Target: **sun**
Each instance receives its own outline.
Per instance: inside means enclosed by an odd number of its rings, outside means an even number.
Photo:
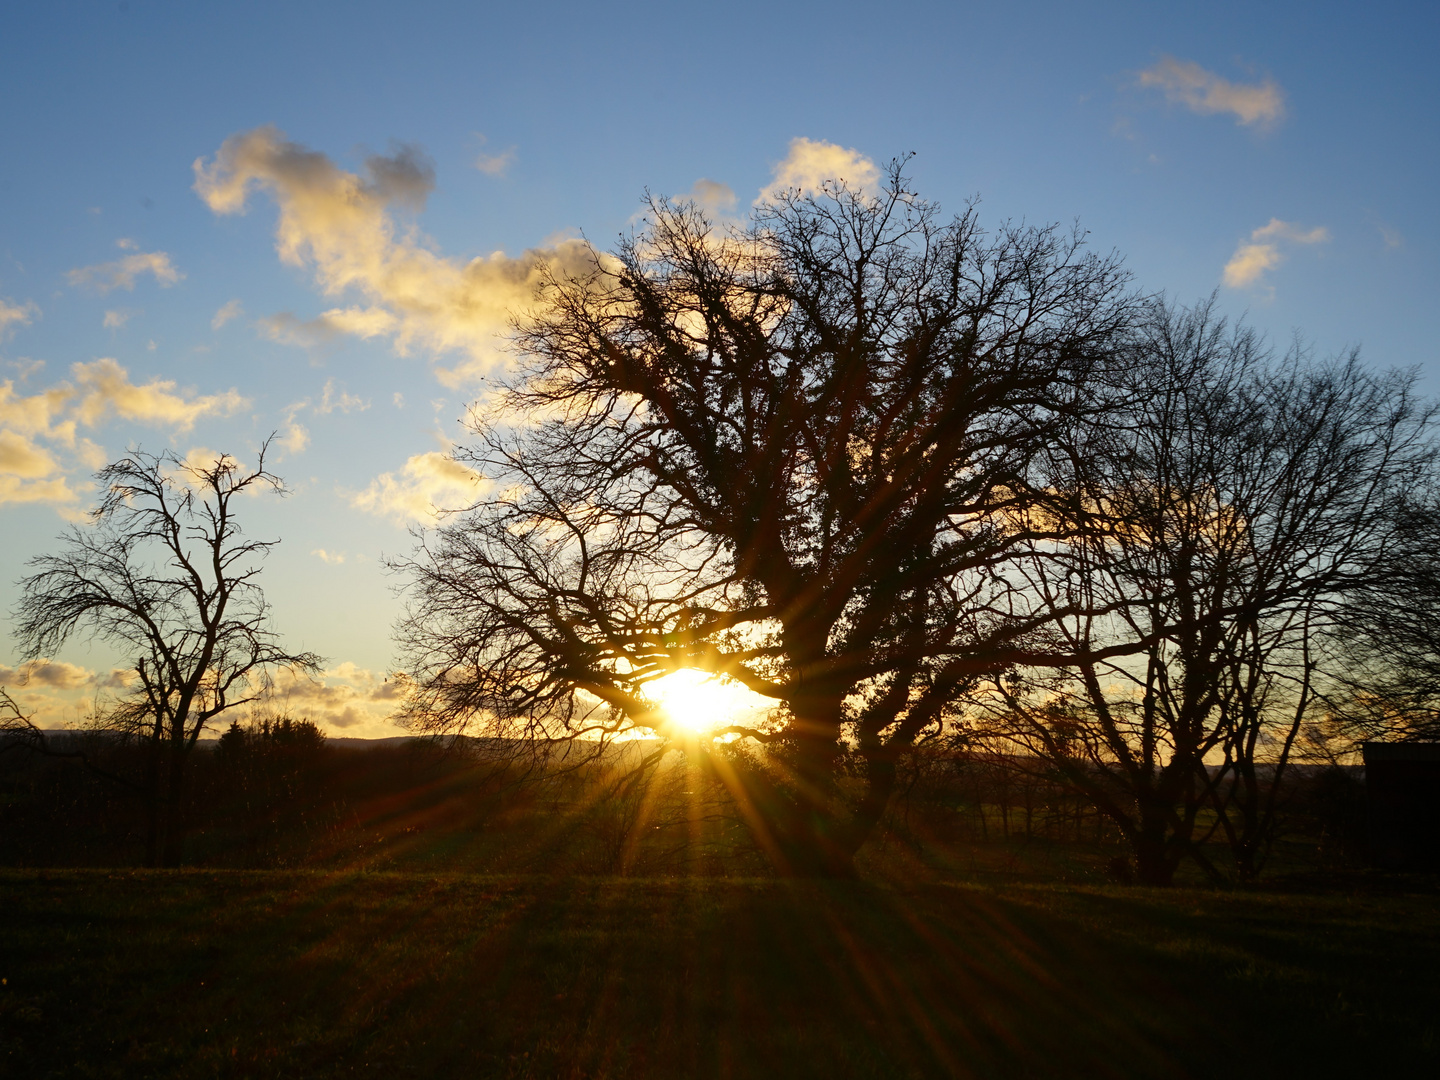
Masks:
[[[704,734],[729,724],[751,720],[756,713],[774,707],[773,702],[733,682],[722,681],[719,677],[694,669],[681,669],[650,683],[646,688],[647,696],[658,704],[669,721],[682,730],[697,734]]]

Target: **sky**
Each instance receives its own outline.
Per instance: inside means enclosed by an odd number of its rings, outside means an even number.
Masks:
[[[606,249],[635,225],[645,193],[694,198],[717,216],[741,216],[777,184],[804,187],[836,174],[861,183],[902,154],[915,191],[954,212],[978,197],[982,221],[1080,222],[1095,249],[1120,252],[1140,288],[1190,303],[1216,292],[1223,312],[1260,328],[1280,350],[1298,339],[1320,359],[1356,347],[1371,365],[1418,369],[1425,393],[1440,394],[1440,116],[1440,6],[1423,3],[730,3],[726,5],[530,3],[56,3],[0,7],[0,460],[0,682],[44,726],[79,722],[116,681],[123,655],[80,639],[53,657],[21,656],[10,618],[27,565],[95,503],[94,470],[134,447],[183,455],[226,452],[249,464],[273,431],[269,463],[291,492],[244,506],[247,533],[278,539],[262,578],[285,644],[327,657],[321,680],[287,685],[281,706],[343,736],[395,735],[392,625],[402,603],[384,559],[407,554],[435,508],[473,499],[476,479],[445,456],[464,436],[464,409],[509,362],[503,336],[541,266],[571,266],[587,242]]]

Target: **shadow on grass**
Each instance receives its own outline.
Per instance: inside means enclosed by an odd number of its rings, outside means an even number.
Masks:
[[[1033,887],[886,886],[762,881],[503,878],[289,872],[9,872],[0,872],[5,928],[0,960],[0,1073],[18,1076],[318,1077],[368,1075],[552,1077],[751,1076],[1197,1077],[1357,1075],[1381,1064],[1427,1070],[1438,1064],[1434,1025],[1440,925],[1432,895],[1321,896]]]

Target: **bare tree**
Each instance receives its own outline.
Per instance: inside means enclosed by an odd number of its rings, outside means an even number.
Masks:
[[[1024,572],[1028,585],[1054,612],[1060,650],[1097,658],[1108,645],[1132,641],[1129,654],[993,679],[979,727],[1019,751],[1018,764],[1055,769],[1113,819],[1132,845],[1141,881],[1165,884],[1188,856],[1219,877],[1199,844],[1216,830],[1229,842],[1233,874],[1250,880],[1261,870],[1273,839],[1282,778],[1300,735],[1346,678],[1346,636],[1361,598],[1395,591],[1398,557],[1408,549],[1403,508],[1434,474],[1433,407],[1415,400],[1412,374],[1369,372],[1354,356],[1314,365],[1297,349],[1277,363],[1247,329],[1229,330],[1210,302],[1188,311],[1156,306],[1143,365],[1137,367],[1131,407],[1076,447],[1064,486],[1076,524],[1061,551],[1040,548]]]
[[[746,230],[717,231],[693,206],[651,200],[648,225],[583,278],[553,277],[545,287],[543,312],[518,330],[519,372],[470,416],[475,442],[458,456],[490,479],[490,496],[425,539],[409,570],[411,607],[398,632],[415,688],[407,714],[424,731],[455,731],[474,725],[543,742],[664,727],[645,691],[651,681],[686,666],[721,674],[777,702],[773,720],[726,730],[763,743],[787,771],[775,782],[752,775],[736,791],[765,847],[794,872],[844,874],[892,795],[897,758],[938,725],[958,690],[982,674],[1030,656],[1035,627],[1048,619],[1003,571],[1028,536],[1018,511],[1052,498],[1036,462],[1049,442],[1093,407],[1097,374],[1121,358],[1136,305],[1116,260],[1086,253],[1080,232],[1007,226],[987,236],[970,210],[949,223],[907,189],[896,162],[878,194],[835,183],[814,195],[793,192],[761,210]],[[855,774],[844,786],[835,781],[842,745],[854,750]]]
[[[61,537],[60,552],[34,558],[15,615],[21,647],[28,657],[52,654],[74,635],[101,640],[121,651],[133,665],[135,682],[108,718],[149,746],[143,787],[148,801],[147,864],[173,866],[181,861],[183,834],[182,806],[187,759],[206,726],[227,710],[254,700],[264,692],[268,673],[278,666],[317,671],[319,656],[285,651],[269,624],[269,608],[257,580],[260,559],[279,541],[245,540],[236,517],[236,501],[254,489],[284,493],[282,480],[265,469],[265,446],[253,471],[226,455],[195,465],[168,453],[155,456],[137,450],[97,473],[104,494],[90,524],[73,527]]]

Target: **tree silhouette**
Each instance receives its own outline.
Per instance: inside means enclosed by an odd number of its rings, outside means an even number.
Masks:
[[[423,731],[485,730],[541,743],[665,727],[645,689],[655,679],[687,666],[721,674],[777,702],[770,721],[729,726],[725,733],[764,742],[778,772],[736,777],[736,794],[775,857],[793,872],[844,874],[892,795],[898,756],[938,727],[960,688],[1047,648],[1037,630],[1048,618],[1006,573],[1011,561],[1058,518],[1023,512],[1053,499],[1050,455],[1104,398],[1102,374],[1125,358],[1137,305],[1116,259],[1087,253],[1080,232],[1009,225],[986,235],[971,209],[948,223],[906,187],[897,161],[873,194],[836,181],[814,195],[794,191],[759,209],[748,228],[716,229],[694,206],[650,199],[647,224],[583,277],[551,277],[541,314],[518,327],[518,372],[469,417],[475,442],[458,455],[490,480],[488,498],[439,528],[406,563],[411,605],[399,631],[414,689],[406,714]],[[854,765],[837,783],[841,754]]]
[[[1281,781],[1306,725],[1315,723],[1345,684],[1364,620],[1390,625],[1417,546],[1409,524],[1414,497],[1432,489],[1437,461],[1434,406],[1416,399],[1414,373],[1369,371],[1354,354],[1326,364],[1311,363],[1298,349],[1277,361],[1251,330],[1226,326],[1209,302],[1189,310],[1154,304],[1123,407],[1089,430],[1061,487],[1072,495],[1063,551],[1037,544],[1034,561],[1019,567],[1030,591],[1053,609],[1057,650],[1082,658],[1075,664],[987,679],[969,733],[999,737],[1015,766],[1061,777],[1115,822],[1132,847],[1140,881],[1167,885],[1183,859],[1194,858],[1216,878],[1222,873],[1199,849],[1206,836],[1220,834],[1232,850],[1230,873],[1245,881],[1260,873],[1273,840]],[[1133,647],[1106,657],[1106,646],[1126,641]]]
[[[269,609],[258,582],[259,560],[279,541],[245,540],[235,514],[235,500],[254,489],[284,492],[282,480],[265,469],[266,444],[253,471],[226,455],[193,465],[168,452],[157,456],[137,450],[96,474],[105,494],[90,524],[73,527],[61,537],[61,551],[32,559],[16,614],[18,637],[27,657],[51,654],[74,635],[103,640],[122,651],[134,666],[135,683],[107,719],[138,738],[149,748],[143,785],[148,802],[146,864],[177,866],[182,856],[183,826],[181,811],[187,760],[203,730],[223,712],[256,699],[264,690],[268,672],[279,665],[314,672],[321,661],[315,654],[286,652],[269,626]]]

